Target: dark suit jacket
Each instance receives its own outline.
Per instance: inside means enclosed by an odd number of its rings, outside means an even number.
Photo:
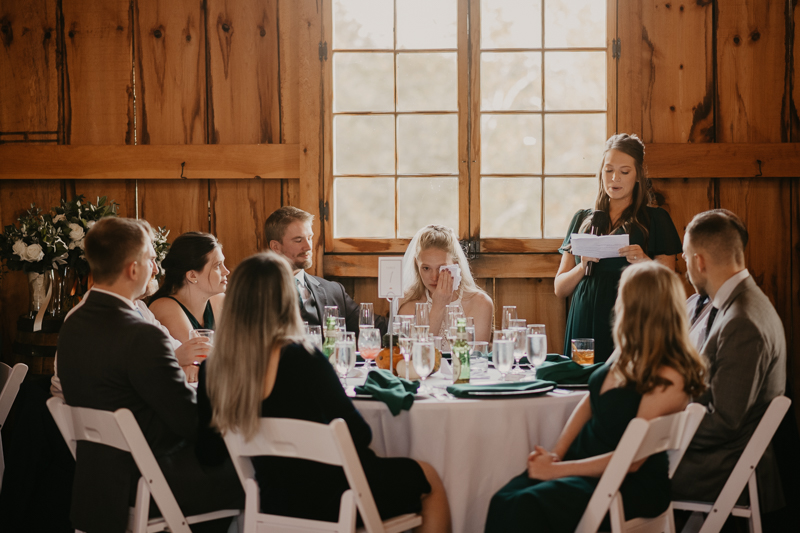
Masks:
[[[175,357],[170,340],[160,329],[148,323],[135,311],[117,297],[91,290],[86,301],[63,325],[58,340],[58,369],[67,405],[112,411],[123,407],[131,410],[157,458],[172,454],[186,447],[196,434],[197,414],[194,391],[188,387]],[[73,526],[83,531],[125,531],[132,490],[139,475],[131,456],[118,450],[88,442],[78,442],[71,517]]]
[[[750,276],[735,287],[727,301],[722,303],[702,350],[709,366],[710,387],[700,401],[709,408],[673,478],[673,495],[678,498],[711,501],[715,500],[772,399],[784,393],[786,378],[786,340],[781,320],[767,297],[758,287]],[[771,445],[758,465],[757,478],[762,512],[768,512],[783,507],[783,498],[777,465]]]
[[[359,306],[346,292],[342,284],[305,273],[306,285],[314,297],[318,313],[318,317],[310,317],[304,313],[304,320],[308,321],[310,325],[320,325],[325,328],[321,322],[324,312],[324,307],[335,305],[339,307],[339,316],[346,318],[346,330],[352,332],[359,332]],[[383,336],[387,331],[387,321],[385,317],[375,315],[375,325]]]

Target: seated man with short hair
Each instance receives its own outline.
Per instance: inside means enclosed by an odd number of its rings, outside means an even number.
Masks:
[[[86,236],[85,251],[95,282],[85,301],[62,326],[58,341],[59,373],[65,401],[72,406],[114,411],[120,408],[131,409],[184,514],[189,515],[229,508],[241,508],[243,501],[242,489],[230,461],[217,468],[201,467],[196,458],[193,445],[197,429],[197,412],[195,392],[187,386],[169,338],[162,330],[143,319],[134,301],[143,295],[155,269],[155,253],[151,242],[149,225],[145,221],[109,217],[99,221]],[[71,513],[72,526],[88,533],[125,530],[139,475],[129,453],[83,440],[78,444]],[[223,532],[228,528],[226,523],[213,523],[205,525]]]
[[[697,214],[687,227],[683,246],[689,279],[699,294],[707,294],[712,302],[701,352],[707,358],[709,390],[698,400],[708,406],[708,410],[673,478],[672,487],[674,499],[712,502],[716,499],[772,399],[783,394],[786,380],[786,340],[781,320],[767,297],[759,288],[744,266],[744,246],[747,241],[744,226],[734,213],[718,209]],[[756,470],[761,510],[766,513],[783,507],[781,484],[774,453],[770,444]]]

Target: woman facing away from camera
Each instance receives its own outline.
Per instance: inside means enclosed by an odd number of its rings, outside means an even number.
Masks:
[[[466,257],[453,230],[447,226],[437,225],[428,225],[419,230],[410,243],[404,256],[403,271],[405,294],[399,309],[400,315],[415,315],[415,303],[427,303],[431,305],[429,315],[431,334],[443,337],[447,326],[445,314],[447,305],[458,304],[462,306],[465,317],[470,317],[474,319],[476,341],[490,341],[493,311],[493,303],[490,297],[476,285]],[[461,277],[458,287],[454,288],[454,280],[449,270],[440,270],[441,266],[458,265]]]
[[[680,238],[668,213],[659,207],[650,207],[653,200],[652,187],[645,168],[645,146],[635,135],[620,134],[610,137],[606,143],[598,176],[598,192],[594,209],[579,210],[574,216],[561,248],[562,259],[555,278],[555,294],[560,297],[572,297],[566,328],[564,345],[565,355],[571,356],[571,339],[593,338],[595,342],[595,362],[607,361],[614,348],[611,332],[612,312],[622,271],[630,265],[654,260],[674,271],[676,266],[676,255],[683,252]],[[630,244],[618,250],[620,257],[603,259],[576,256],[572,253],[571,234],[576,233],[588,233],[593,225],[601,235],[628,234]],[[592,276],[586,276],[586,266],[594,262]],[[592,220],[596,211],[604,214]]]
[[[616,347],[613,357],[592,375],[589,381],[589,392],[576,407],[552,451],[536,446],[527,459],[527,470],[513,479],[492,497],[486,525],[486,533],[534,531],[551,532],[570,532],[575,530],[601,476],[630,421],[636,417],[649,420],[684,410],[691,397],[697,397],[705,391],[705,364],[689,339],[683,286],[677,274],[654,260],[632,266],[623,272],[616,302],[613,335]],[[671,496],[666,451],[633,464],[620,489],[627,519],[658,516],[668,508]]]
[[[420,511],[424,520],[417,532],[450,532],[449,507],[441,480],[431,465],[406,458],[379,458],[370,448],[371,430],[344,391],[331,365],[323,355],[304,341],[304,328],[297,303],[297,291],[289,264],[282,256],[270,251],[247,258],[234,271],[224,304],[212,354],[201,366],[198,389],[198,415],[200,423],[197,448],[201,462],[208,464],[222,461],[227,454],[220,433],[236,430],[247,439],[255,438],[260,417],[292,418],[327,424],[339,417],[346,422],[382,519]],[[253,461],[261,497],[261,512],[328,521],[337,521],[341,495],[349,487],[341,467],[291,458],[255,457]]]

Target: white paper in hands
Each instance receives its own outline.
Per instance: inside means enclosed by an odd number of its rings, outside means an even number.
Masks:
[[[454,264],[450,265],[444,265],[440,267],[440,273],[445,270],[448,270],[453,278],[453,289],[454,291],[458,290],[462,277],[460,272],[460,268],[458,264]]]
[[[589,257],[601,259],[610,258],[620,258],[619,249],[629,245],[629,235],[625,234],[598,236],[589,234],[571,234],[571,240],[572,248],[571,252],[573,256]]]

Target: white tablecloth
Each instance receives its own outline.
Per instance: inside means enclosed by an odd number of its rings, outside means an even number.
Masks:
[[[408,457],[430,463],[442,478],[449,499],[454,533],[483,532],[491,496],[513,477],[525,470],[527,456],[537,444],[549,449],[553,447],[568,418],[586,391],[568,393],[560,391],[541,396],[478,400],[464,399],[432,399],[416,400],[411,409],[393,417],[384,403],[371,400],[356,400],[355,404],[373,431],[372,447],[378,455],[386,457]],[[445,379],[428,379],[431,385],[445,385]],[[348,385],[361,384],[363,378],[348,379]]]

